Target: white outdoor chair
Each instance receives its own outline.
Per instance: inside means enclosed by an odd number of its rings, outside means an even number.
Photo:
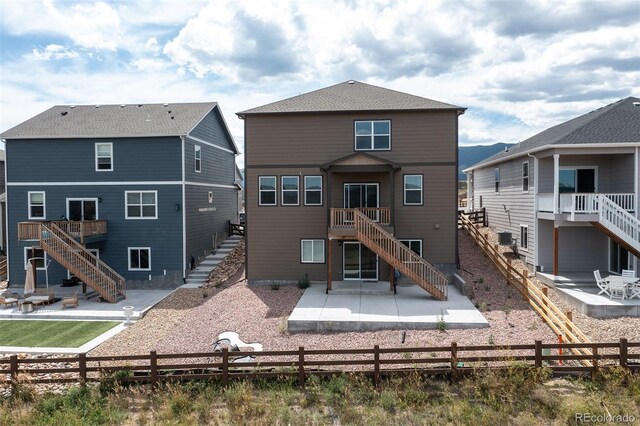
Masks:
[[[640,298],[640,283],[635,283],[637,284],[632,284],[628,289],[628,297],[629,299]]]
[[[626,296],[626,292],[627,286],[623,281],[611,281],[608,283],[609,287],[609,293],[610,299],[620,299],[624,300]]]
[[[610,286],[608,281],[602,278],[599,270],[594,270],[594,274],[597,286],[602,290],[597,294],[599,295],[603,293],[604,293],[610,297],[611,297]]]
[[[624,281],[627,282],[634,282],[638,280],[635,275],[635,271],[633,270],[622,270],[621,276],[622,276]]]

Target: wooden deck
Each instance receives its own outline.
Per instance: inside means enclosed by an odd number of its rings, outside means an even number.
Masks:
[[[98,237],[107,235],[107,220],[93,220],[89,221],[68,221],[22,222],[18,223],[18,240],[40,240],[41,224],[54,224],[66,233],[83,244],[90,238]]]

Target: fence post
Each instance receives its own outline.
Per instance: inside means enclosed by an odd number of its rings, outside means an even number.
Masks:
[[[304,353],[304,347],[300,345],[299,350],[298,370],[298,374],[299,386],[304,389],[305,387],[305,377],[304,358],[305,360]]]
[[[457,343],[452,341],[451,346],[451,361],[450,359],[451,365],[451,377],[452,379],[456,379],[458,378],[457,365]]]
[[[16,396],[15,395],[17,390],[18,384],[18,360],[17,355],[11,355],[10,358],[10,371],[11,381],[12,395]]]
[[[79,371],[80,385],[84,387],[86,384],[87,373],[86,366],[86,353],[81,353],[80,352],[78,361]]]
[[[628,342],[626,338],[620,338],[620,366],[626,368],[627,368],[628,350]]]
[[[566,326],[569,332],[573,334],[572,323],[572,311],[569,310],[568,312],[567,310],[565,314],[567,318]]]
[[[374,385],[377,389],[379,387],[380,377],[380,365],[379,363],[380,359],[379,349],[379,345],[375,345],[374,348]]]
[[[592,362],[593,366],[592,373],[592,379],[594,379],[597,374],[598,370],[598,347],[594,345],[593,344],[592,351]]]
[[[525,268],[525,269],[522,270],[522,280],[523,292],[524,292],[523,296],[523,300],[526,301],[529,299],[528,275],[529,270]]]
[[[548,288],[546,287],[542,287],[542,292],[545,297],[543,299],[543,304],[545,308],[545,313],[547,312],[548,304]]]
[[[155,351],[151,351],[150,354],[150,377],[152,390],[155,390],[157,387],[158,376],[157,363],[157,352]]]
[[[227,387],[228,385],[228,376],[229,370],[228,366],[229,356],[228,349],[226,346],[224,349],[223,347],[222,364],[222,379],[223,387]]]
[[[536,340],[535,343],[535,367],[542,367],[542,341],[540,340]]]

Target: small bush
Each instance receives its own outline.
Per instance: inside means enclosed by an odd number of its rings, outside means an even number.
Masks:
[[[275,284],[271,284],[271,290],[277,291],[278,289],[279,291],[280,285],[278,284],[273,283]]]
[[[303,289],[305,289],[309,287],[310,285],[310,281],[307,273],[305,273],[303,278],[302,279],[298,281],[298,288]]]

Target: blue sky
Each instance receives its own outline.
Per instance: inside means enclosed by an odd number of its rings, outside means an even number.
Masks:
[[[420,1],[332,0],[298,1],[277,0],[245,1],[152,0],[89,2],[39,0],[0,0],[0,128],[1,132],[56,104],[112,104],[154,102],[218,101],[237,143],[242,146],[242,123],[234,113],[343,81],[354,79],[469,108],[460,121],[460,144],[485,144],[521,141],[541,130],[624,97],[640,95],[640,0],[620,1]]]

